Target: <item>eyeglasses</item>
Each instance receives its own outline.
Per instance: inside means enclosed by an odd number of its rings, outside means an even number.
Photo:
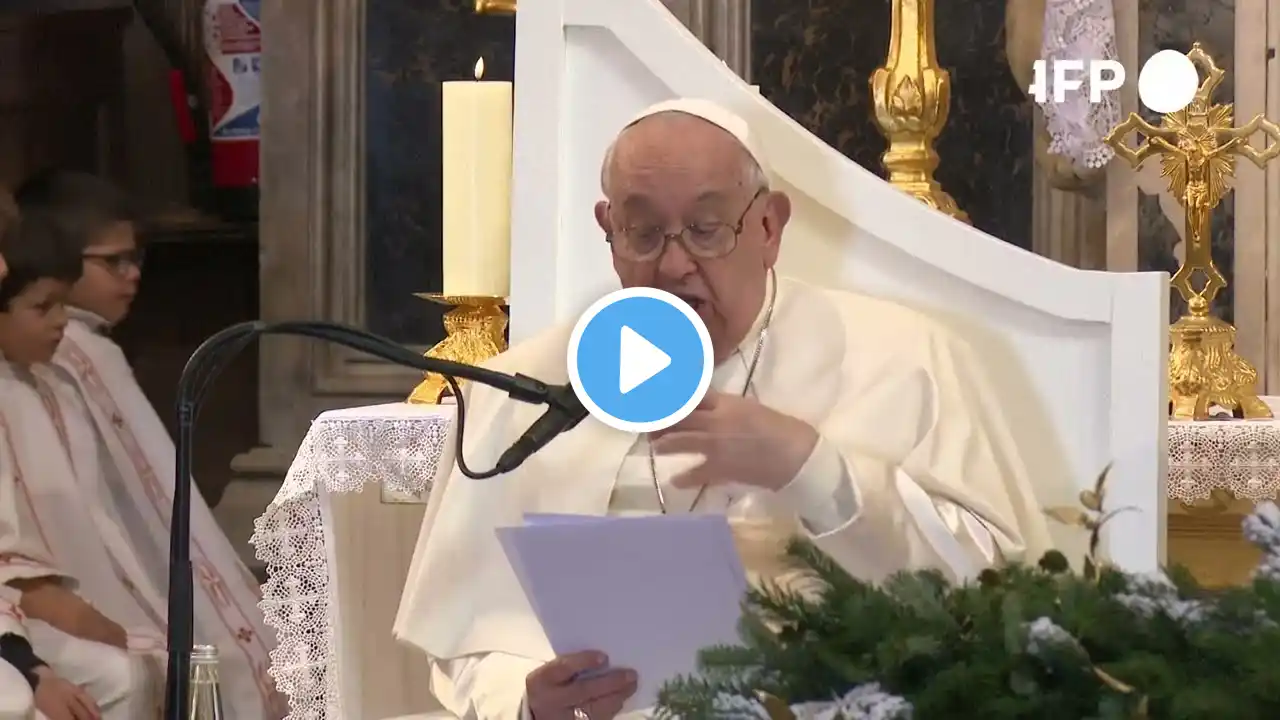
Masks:
[[[131,267],[141,270],[144,260],[145,252],[140,248],[127,250],[113,253],[83,253],[82,258],[90,260],[95,260],[101,262],[113,273],[119,275],[125,275]]]
[[[634,262],[649,262],[661,257],[669,241],[678,241],[688,254],[701,259],[717,259],[733,252],[743,230],[746,216],[759,198],[768,191],[763,187],[756,191],[734,224],[714,221],[689,224],[676,233],[667,233],[664,228],[655,226],[634,226],[625,228],[606,237],[616,255]]]

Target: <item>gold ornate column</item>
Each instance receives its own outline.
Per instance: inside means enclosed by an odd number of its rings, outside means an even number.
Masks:
[[[945,126],[949,110],[950,74],[940,67],[937,59],[934,20],[934,0],[893,0],[891,10],[892,24],[890,44],[885,65],[874,72],[870,82],[876,124],[890,145],[882,157],[889,183],[929,205],[964,222],[969,222],[968,217],[932,176],[940,161],[933,144]]]

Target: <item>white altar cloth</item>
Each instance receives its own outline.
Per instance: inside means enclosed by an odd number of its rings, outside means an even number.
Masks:
[[[279,493],[256,523],[251,543],[268,570],[261,605],[267,623],[278,632],[279,646],[273,653],[271,673],[281,691],[290,697],[290,720],[377,720],[439,709],[426,690],[427,667],[424,656],[393,641],[391,629],[429,492],[454,413],[453,405],[431,406],[397,403],[329,411],[317,417],[301,444]]]
[[[453,406],[424,406],[399,403],[330,411],[318,416],[302,443],[279,494],[258,521],[252,541],[269,572],[262,604],[267,623],[278,631],[281,644],[272,657],[272,676],[292,701],[292,719],[301,720],[328,708],[386,706],[384,713],[348,711],[331,717],[376,719],[425,709],[425,663],[394,643],[390,631],[423,510],[454,414]],[[1207,498],[1215,488],[1224,488],[1250,501],[1274,497],[1280,486],[1280,420],[1169,422],[1169,495],[1172,500],[1191,501]],[[354,505],[340,497],[355,493],[366,498]],[[1280,398],[1264,398],[1279,409]]]
[[[1186,502],[1208,499],[1214,490],[1226,489],[1239,498],[1255,501],[1275,499],[1280,488],[1280,420],[1218,420],[1169,422],[1168,445],[1169,467],[1168,490],[1170,499]],[[1276,414],[1280,414],[1280,397],[1262,397]]]

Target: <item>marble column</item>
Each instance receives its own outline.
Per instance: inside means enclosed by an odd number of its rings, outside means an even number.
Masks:
[[[369,277],[366,217],[366,10],[370,0],[312,0],[308,2],[271,2],[262,4],[262,26],[272,42],[264,44],[260,216],[260,279],[261,311],[263,320],[320,319],[368,327],[371,291]],[[315,416],[325,409],[374,403],[404,397],[418,380],[417,374],[326,344],[293,338],[266,338],[261,342],[259,387],[260,445],[233,460],[233,480],[215,514],[237,546],[246,548],[253,522],[277,492],[300,441]],[[405,291],[402,305],[417,302]],[[430,167],[430,158],[417,157],[418,162]]]
[[[1106,248],[1107,228],[1105,182],[1100,181],[1091,187],[1068,191],[1054,187],[1049,171],[1042,163],[1036,163],[1032,173],[1032,250],[1038,254],[1068,265],[1084,269],[1101,270],[1106,269]],[[1043,117],[1037,112],[1034,121],[1037,136],[1043,131]]]
[[[744,80],[751,82],[751,4],[742,0],[662,0],[664,4],[685,26]]]

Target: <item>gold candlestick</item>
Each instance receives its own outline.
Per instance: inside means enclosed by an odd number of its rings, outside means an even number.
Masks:
[[[517,0],[475,0],[474,11],[479,14],[508,14],[515,13],[517,8]]]
[[[416,293],[416,297],[455,307],[443,316],[446,338],[426,352],[424,356],[474,365],[479,365],[506,349],[505,333],[507,318],[502,308],[507,299],[499,297],[451,296],[433,293]],[[415,404],[437,404],[452,391],[444,377],[434,373],[427,373],[406,401]]]
[[[1280,154],[1280,127],[1259,115],[1241,127],[1233,127],[1233,105],[1213,103],[1213,95],[1225,74],[1198,42],[1187,55],[1206,74],[1192,102],[1184,110],[1164,115],[1159,126],[1151,125],[1134,112],[1104,140],[1136,169],[1151,156],[1159,157],[1171,193],[1185,209],[1185,259],[1171,282],[1187,304],[1187,312],[1170,327],[1169,389],[1172,418],[1179,420],[1207,420],[1214,404],[1250,419],[1273,417],[1270,408],[1257,397],[1257,371],[1234,351],[1235,327],[1211,314],[1211,302],[1227,283],[1212,258],[1211,214],[1230,189],[1237,156],[1245,157],[1260,168]],[[1261,152],[1250,146],[1249,140],[1261,130],[1272,142]],[[1126,140],[1131,132],[1140,138],[1136,148],[1130,148]],[[1203,286],[1196,288],[1196,279],[1203,278]]]
[[[885,65],[873,73],[870,82],[876,124],[890,145],[881,158],[890,184],[934,208],[965,222],[969,222],[968,217],[932,176],[940,161],[934,144],[945,125],[949,112],[950,74],[938,65],[934,27],[934,0],[893,0],[891,8],[892,26],[890,44]]]

